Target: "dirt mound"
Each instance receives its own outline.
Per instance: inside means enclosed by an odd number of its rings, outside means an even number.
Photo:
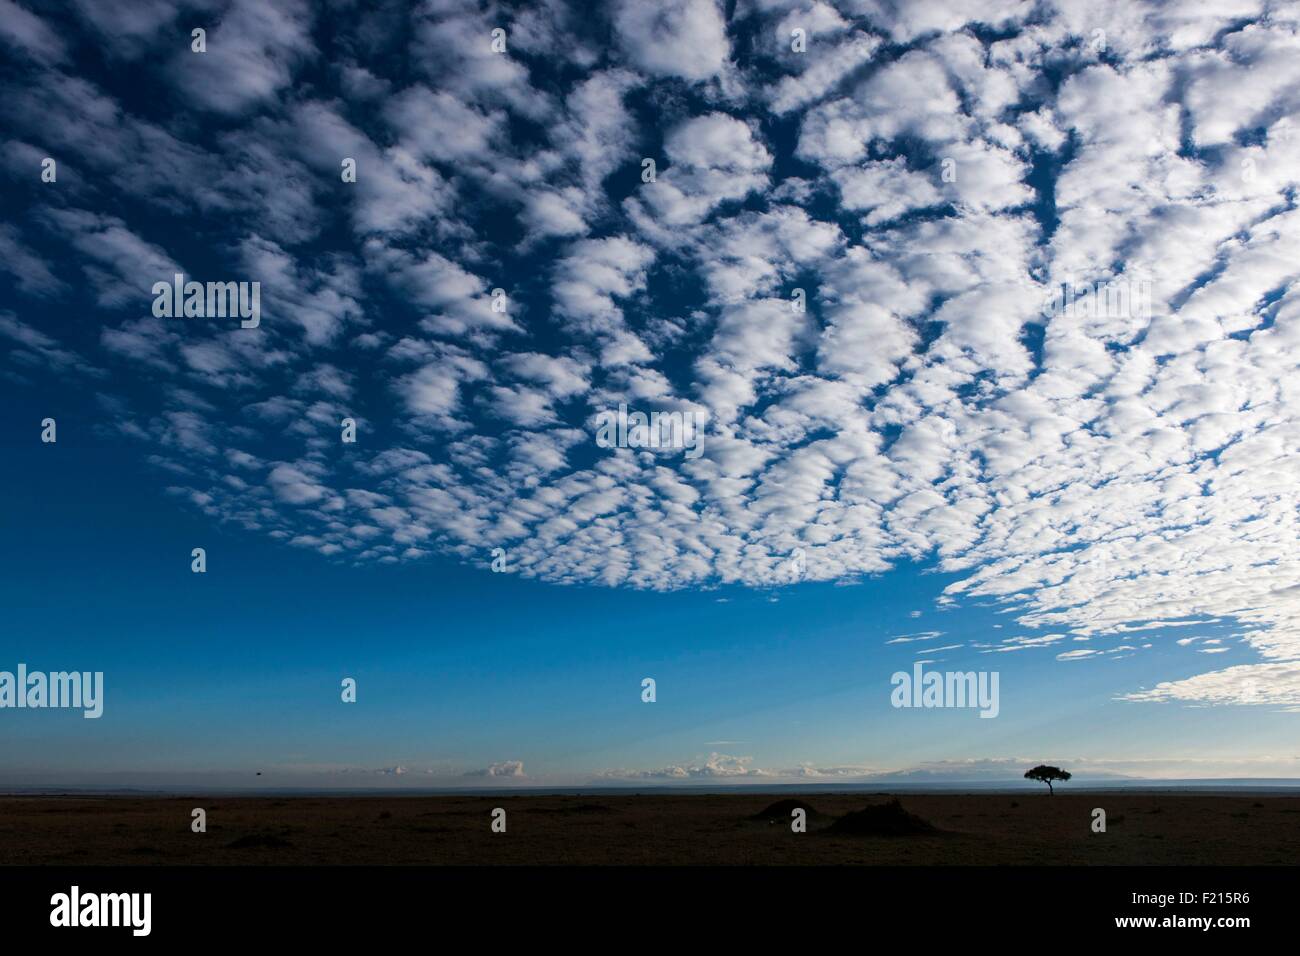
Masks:
[[[896,797],[887,803],[867,807],[862,810],[851,812],[838,819],[830,828],[830,832],[838,835],[903,836],[933,834],[939,832],[935,827],[923,819],[906,811]]]
[[[808,802],[796,799],[784,799],[771,804],[761,811],[749,818],[755,820],[789,822],[792,818],[792,812],[796,809],[803,809],[809,819],[821,816]]]

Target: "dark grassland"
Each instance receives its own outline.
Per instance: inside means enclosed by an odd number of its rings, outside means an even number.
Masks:
[[[808,795],[808,833],[792,833],[783,802],[780,821],[764,810],[791,795],[744,791],[731,794],[594,794],[583,796],[386,796],[200,797],[74,796],[0,797],[0,865],[191,864],[421,865],[502,864],[655,864],[1096,865],[1141,864],[1293,865],[1300,861],[1300,796],[1237,796],[1128,792],[1077,794],[901,794],[902,811],[931,827],[885,836],[869,832],[882,813],[861,814],[835,828],[844,815],[890,802],[888,793]],[[491,833],[489,817],[494,806],[507,810],[507,833]],[[191,833],[191,809],[207,809],[207,833]],[[1095,806],[1107,810],[1107,833],[1093,833],[1090,826]]]

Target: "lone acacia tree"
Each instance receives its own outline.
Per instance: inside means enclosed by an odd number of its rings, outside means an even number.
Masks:
[[[1053,766],[1039,765],[1025,772],[1024,778],[1046,783],[1049,788],[1049,795],[1053,795],[1052,780],[1067,781],[1072,777],[1070,773]]]

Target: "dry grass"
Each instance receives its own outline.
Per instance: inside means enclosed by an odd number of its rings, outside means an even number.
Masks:
[[[789,794],[745,792],[727,795],[443,796],[289,797],[266,798],[0,797],[0,864],[324,864],[952,864],[956,865],[1293,864],[1300,860],[1300,797],[1175,795],[1143,793],[1073,794],[902,794],[902,808],[936,827],[935,832],[896,836],[839,836],[829,830],[845,814],[889,801],[888,794],[819,794],[808,798],[821,815],[809,815],[808,833],[793,834],[787,823],[754,819],[765,807]],[[490,833],[490,810],[498,805],[508,811],[508,833]],[[1099,805],[1108,811],[1108,833],[1091,833],[1091,810]],[[208,832],[191,833],[191,808],[207,809]]]

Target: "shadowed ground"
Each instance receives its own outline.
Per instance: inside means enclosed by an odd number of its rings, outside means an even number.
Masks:
[[[148,797],[0,797],[0,864],[490,864],[954,864],[958,865],[1295,864],[1300,861],[1300,796],[1183,795],[1130,792],[1096,794],[903,794],[902,808],[936,830],[896,836],[840,835],[832,830],[848,813],[889,803],[889,794],[817,794],[807,799],[818,815],[809,814],[808,833],[794,834],[787,823],[755,818],[786,794],[746,792],[726,795],[596,794],[582,796]],[[496,806],[507,810],[508,833],[490,833],[490,812]],[[1093,807],[1106,809],[1108,832],[1096,835],[1090,828]],[[191,833],[191,809],[207,809],[207,833]]]

